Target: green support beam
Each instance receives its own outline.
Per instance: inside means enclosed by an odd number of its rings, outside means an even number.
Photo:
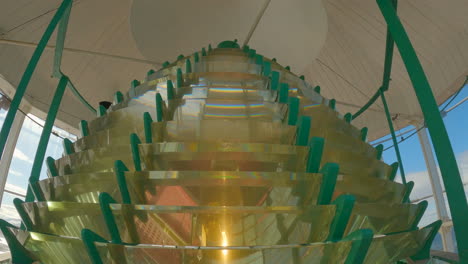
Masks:
[[[381,97],[385,112],[387,121],[391,134],[393,145],[395,149],[395,153],[399,164],[400,174],[403,184],[406,184],[406,178],[404,169],[401,156],[397,139],[393,125],[393,121],[390,113],[383,89],[379,89],[380,93],[380,97]]]
[[[10,250],[11,258],[11,262],[14,263],[29,264],[38,263],[38,259],[29,251],[23,246],[23,244],[18,241],[14,233],[9,228],[17,228],[4,220],[0,218],[0,229],[4,236]]]
[[[321,185],[319,194],[317,198],[317,205],[326,205],[330,204],[335,190],[337,179],[339,172],[339,165],[336,163],[327,163],[321,168],[320,173],[322,173],[323,177],[322,183]]]
[[[151,125],[153,122],[153,120],[149,112],[145,112],[143,115],[144,128],[145,138],[145,142],[148,143],[152,143],[152,130]]]
[[[336,211],[335,216],[330,226],[330,229],[327,241],[332,241],[334,242],[339,241],[342,239],[349,221],[356,199],[353,195],[348,195],[340,195],[333,203],[336,207]]]
[[[11,102],[0,133],[0,159],[3,154],[4,149],[16,114],[36,67],[43,52],[58,23],[67,11],[72,2],[71,0],[64,0],[59,7],[56,12],[51,21],[47,27],[34,52],[18,85],[14,96]]]
[[[309,145],[309,152],[307,161],[306,172],[309,173],[317,173],[319,170],[323,153],[324,147],[324,139],[319,137],[313,137],[310,142]]]
[[[81,133],[81,137],[85,137],[89,135],[88,122],[84,120],[81,120],[79,124],[79,128]]]
[[[395,8],[390,0],[377,0],[378,5],[388,26],[388,28],[398,48],[412,83],[429,131],[440,168],[452,217],[461,263],[468,263],[468,205],[462,181],[453,149],[431,88],[423,69],[409,38],[396,12]]]
[[[111,238],[111,243],[121,244],[122,240],[120,234],[116,221],[111,209],[110,204],[115,204],[116,202],[112,197],[112,196],[105,192],[99,194],[99,203],[102,215],[103,215],[105,223]]]
[[[130,136],[130,142],[132,154],[134,165],[136,171],[140,171],[142,170],[141,165],[141,159],[139,149],[139,144],[141,144],[142,143],[137,134],[133,133]]]
[[[35,156],[29,180],[30,183],[34,183],[39,180],[40,174],[44,160],[45,155],[52,130],[57,114],[63,96],[69,79],[64,76],[60,80],[51,103],[41,135],[38,146]],[[31,188],[28,187],[26,198],[26,202],[34,201],[34,195]]]
[[[125,172],[129,170],[125,164],[120,160],[116,160],[114,164],[114,173],[115,173],[118,185],[121,195],[122,203],[125,204],[131,204],[131,199],[126,180],[125,176]]]

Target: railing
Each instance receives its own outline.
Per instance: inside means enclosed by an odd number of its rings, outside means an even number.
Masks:
[[[459,249],[459,258],[461,263],[468,263],[468,211],[468,205],[454,154],[441,116],[430,86],[412,45],[396,13],[397,0],[377,0],[378,5],[388,25],[386,43],[386,51],[382,85],[366,104],[349,119],[355,119],[369,108],[376,100],[380,98],[384,107],[389,128],[395,148],[403,183],[407,184],[391,116],[385,96],[385,92],[389,89],[394,45],[397,45],[415,91],[430,133],[442,174],[448,201],[452,214],[453,222]],[[69,17],[72,5],[72,0],[64,0],[56,12],[35,50],[18,86],[0,133],[0,155],[2,154],[15,117],[29,82],[48,41],[59,24],[54,61],[53,76],[60,79],[49,110],[35,157],[29,183],[26,201],[31,201],[35,199],[31,186],[38,181],[50,135],[65,90],[68,86],[83,104],[96,114],[96,111],[79,93],[70,80],[60,69],[62,55]],[[35,197],[40,201],[40,197]]]

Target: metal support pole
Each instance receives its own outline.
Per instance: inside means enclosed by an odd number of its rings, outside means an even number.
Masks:
[[[436,155],[441,172],[453,221],[460,258],[460,263],[468,263],[468,204],[455,155],[436,101],[429,83],[419,60],[408,36],[390,0],[376,0],[397,46],[411,81],[429,131]]]
[[[425,125],[423,124],[418,127],[418,136],[423,153],[426,165],[428,172],[433,193],[436,206],[437,213],[439,218],[443,223],[440,232],[442,236],[443,247],[444,251],[454,252],[455,248],[453,243],[454,239],[451,232],[451,226],[448,226],[445,224],[451,222],[448,213],[444,200],[443,191],[438,170],[432,149],[427,132],[425,128],[419,129]]]
[[[10,166],[13,156],[16,144],[24,121],[25,115],[18,112],[11,127],[10,134],[7,140],[5,147],[4,155],[0,161],[0,207],[2,201],[5,187],[7,179]]]
[[[29,184],[33,183],[39,180],[40,174],[44,160],[45,155],[53,126],[55,121],[60,104],[69,80],[67,76],[63,76],[60,80],[50,106],[40,139],[34,160],[30,178],[29,179]],[[29,185],[27,192],[26,198],[26,202],[34,201],[34,195],[32,191],[31,185]]]
[[[406,178],[405,174],[402,160],[398,144],[393,125],[393,122],[391,117],[386,99],[384,93],[384,89],[382,88],[378,90],[380,91],[380,96],[381,97],[384,108],[385,109],[386,117],[391,134],[393,143],[399,166],[401,179],[402,179],[402,183],[406,185]]]

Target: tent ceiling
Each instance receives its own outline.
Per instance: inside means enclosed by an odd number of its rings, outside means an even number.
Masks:
[[[159,68],[159,64],[166,60],[173,61],[178,54],[188,54],[211,42],[214,46],[220,40],[237,38],[242,44],[265,1],[179,1],[123,0],[119,1],[105,0],[100,1],[74,0],[65,46],[62,68],[85,98],[95,105],[104,100],[111,100],[115,90],[126,91],[132,79],[142,79],[149,68]],[[275,57],[284,65],[290,65],[295,73],[304,74],[309,82],[320,85],[324,96],[337,99],[339,112],[356,112],[378,89],[382,77],[384,57],[386,26],[374,0],[298,0],[290,1],[272,0],[249,43],[259,53],[269,57]],[[440,104],[458,89],[468,73],[468,21],[464,13],[468,8],[468,2],[464,0],[439,1],[435,0],[400,0],[398,11],[425,69],[437,100]],[[6,0],[1,2],[0,15],[0,72],[13,86],[17,85],[34,49],[30,44],[38,42],[60,1]],[[421,120],[421,112],[403,64],[396,49],[394,60],[391,85],[387,98],[398,129]],[[58,81],[50,77],[53,58],[53,49],[46,49],[27,93],[27,98],[32,105],[43,111],[47,109]],[[358,126],[368,126],[370,139],[386,135],[388,131],[381,104],[377,103],[363,115],[353,122]],[[76,127],[80,119],[89,119],[94,116],[67,90],[58,118]],[[53,39],[49,44],[54,45]]]

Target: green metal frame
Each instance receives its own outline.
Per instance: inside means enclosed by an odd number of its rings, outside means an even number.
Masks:
[[[118,244],[122,243],[122,241],[118,227],[114,216],[110,207],[110,204],[114,203],[115,205],[116,201],[112,198],[112,196],[105,192],[99,194],[99,201],[101,212],[104,218],[106,225],[107,228],[111,238],[112,243],[116,243]]]
[[[0,229],[4,236],[10,249],[12,263],[30,264],[37,263],[38,259],[18,241],[15,235],[11,232],[9,228],[18,228],[0,218]]]
[[[406,184],[406,178],[402,160],[400,152],[398,143],[394,129],[392,119],[389,110],[387,102],[385,97],[383,88],[379,89],[380,94],[386,115],[387,122],[391,133],[392,140],[395,150],[396,157],[399,164],[400,174],[403,184]]]
[[[49,109],[43,129],[35,156],[29,180],[30,184],[38,181],[43,164],[45,155],[52,130],[57,113],[69,79],[64,75],[60,80],[55,93]],[[26,197],[26,202],[34,201],[34,195],[32,191],[31,186],[28,186]]]
[[[468,205],[456,159],[454,154],[453,149],[431,88],[423,69],[409,38],[396,12],[395,5],[389,0],[377,0],[378,5],[388,26],[388,28],[396,44],[404,63],[411,81],[427,125],[440,168],[452,217],[459,253],[461,263],[468,263]]]
[[[356,200],[354,196],[345,194],[346,195],[340,195],[333,203],[336,207],[336,211],[335,216],[331,224],[329,234],[327,241],[335,241],[333,242],[339,241],[342,239],[350,218],[352,212],[354,207],[355,201]]]
[[[69,7],[72,3],[72,0],[64,0],[57,10],[51,21],[46,29],[33,54],[19,83],[14,96],[11,102],[9,109],[5,118],[4,123],[0,132],[0,158],[3,153],[7,139],[9,134],[15,117],[17,113],[19,107],[30,81],[33,74],[41,56],[47,44],[59,22],[60,22]]]

